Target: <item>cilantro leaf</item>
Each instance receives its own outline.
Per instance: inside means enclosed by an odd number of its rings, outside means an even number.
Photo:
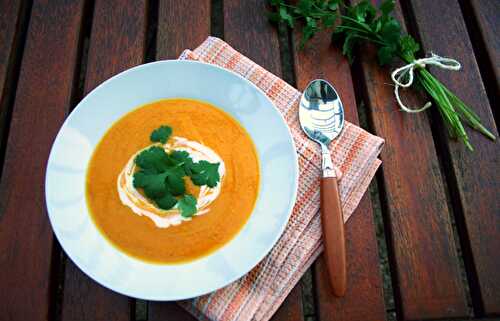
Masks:
[[[169,155],[170,158],[176,165],[180,165],[183,169],[186,175],[189,176],[191,175],[191,167],[193,163],[193,161],[188,152],[184,151],[179,151],[175,150],[177,151],[172,151]]]
[[[279,11],[279,15],[282,20],[282,21],[286,22],[289,26],[293,28],[293,19],[292,17],[288,12],[285,7],[280,7]]]
[[[175,150],[168,155],[176,162],[179,163],[185,162],[188,159],[190,159],[189,153],[187,151]]]
[[[135,164],[141,168],[150,172],[156,173],[160,173],[164,171],[168,166],[169,158],[164,149],[158,146],[153,146],[144,150],[137,155],[135,159]]]
[[[364,0],[352,7],[349,7],[348,11],[349,15],[356,19],[358,22],[365,23],[369,23],[374,18],[376,14],[376,10],[374,6],[370,3],[369,2]]]
[[[197,211],[196,205],[197,203],[196,199],[192,195],[186,194],[178,201],[178,207],[180,211],[182,216],[186,218],[192,217]]]
[[[380,65],[384,65],[390,63],[395,55],[396,55],[396,50],[397,50],[395,46],[384,46],[386,47],[381,47],[379,48],[377,53],[379,62]]]
[[[212,188],[216,186],[220,179],[218,170],[220,163],[211,163],[207,161],[203,160],[201,162],[195,163],[191,166],[192,175],[190,176],[193,183],[199,186],[206,185]]]
[[[166,177],[166,182],[168,189],[172,194],[176,196],[184,194],[185,190],[185,188],[183,176],[185,176],[184,170],[180,167],[171,167],[166,170],[164,174]]]
[[[165,181],[167,174],[159,174],[149,173],[144,171],[140,171],[135,173],[133,179],[133,183],[134,187],[139,188],[143,188],[145,194],[148,198],[155,199],[163,197],[167,192],[167,187]]]
[[[378,8],[374,6],[368,1],[362,0],[358,4],[347,7],[346,15],[341,15],[341,24],[336,27],[332,37],[332,41],[343,40],[342,52],[349,60],[352,64],[353,58],[354,46],[363,41],[372,42],[376,44],[378,48],[378,59],[380,64],[383,65],[392,61],[394,57],[400,56],[401,27],[398,21],[390,15],[394,9],[394,0],[385,0]]]
[[[310,16],[312,12],[313,8],[313,3],[310,1],[306,0],[302,0],[298,2],[297,7],[293,12],[301,14],[305,16]]]
[[[328,4],[328,7],[331,11],[335,11],[339,8],[338,7],[340,0],[331,0]]]
[[[301,40],[299,46],[302,48],[308,40],[312,38],[318,31],[334,27],[341,0],[300,0],[296,1],[296,5],[291,4],[283,0],[267,0],[274,9],[275,10],[267,14],[270,21],[280,24],[281,23],[285,24],[292,28],[299,24],[296,22],[303,22],[304,24]]]
[[[327,15],[322,18],[322,22],[325,27],[328,28],[333,26],[337,17],[335,16],[337,15]]]
[[[420,49],[420,45],[414,40],[414,38],[409,35],[408,35],[401,37],[399,44],[401,55],[401,56],[410,61],[414,60],[415,58],[415,53]]]
[[[150,136],[150,140],[153,142],[160,142],[163,144],[165,144],[172,133],[172,128],[168,126],[161,126],[152,132]]]
[[[177,204],[177,200],[174,196],[169,193],[166,193],[163,197],[155,199],[155,201],[159,208],[166,210],[168,210],[172,208]]]
[[[384,42],[396,45],[399,41],[401,28],[399,22],[395,19],[391,17],[386,21],[386,22],[382,24],[380,31],[380,35]]]
[[[381,3],[379,8],[383,15],[387,16],[388,15],[394,10],[395,5],[395,1],[393,0],[386,0]]]
[[[352,63],[353,59],[353,52],[354,46],[356,42],[356,39],[354,34],[349,34],[345,37],[344,42],[342,49],[342,53],[347,56],[349,62]]]
[[[302,36],[299,47],[303,48],[306,42],[313,37],[316,32],[319,31],[317,24],[315,19],[308,17],[306,19],[306,25],[303,29]]]
[[[270,4],[274,6],[281,5],[279,4],[284,4],[284,0],[270,0]]]

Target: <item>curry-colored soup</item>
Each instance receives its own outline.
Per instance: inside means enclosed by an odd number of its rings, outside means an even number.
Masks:
[[[248,220],[257,198],[259,185],[259,167],[257,154],[251,138],[238,122],[221,110],[207,103],[186,99],[167,99],[145,105],[129,113],[115,123],[106,133],[96,148],[90,162],[87,174],[86,191],[87,201],[93,220],[103,235],[123,252],[146,261],[160,263],[177,263],[192,260],[209,254],[231,240]],[[117,177],[133,154],[151,144],[149,137],[152,130],[167,123],[173,130],[173,136],[180,136],[200,143],[210,148],[220,156],[225,164],[225,174],[219,195],[210,205],[209,212],[178,225],[160,229],[147,217],[136,214],[128,207],[122,204],[117,191]],[[196,189],[192,184],[187,183],[187,188],[194,193]]]

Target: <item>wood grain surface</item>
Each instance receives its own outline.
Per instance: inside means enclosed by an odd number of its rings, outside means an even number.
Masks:
[[[335,321],[346,320],[355,320],[376,321],[385,319],[385,310],[382,291],[382,282],[380,274],[371,199],[368,193],[362,198],[359,206],[345,226],[347,260],[347,292],[343,298],[333,297],[328,285],[324,259],[322,255],[315,264],[315,284],[319,319]],[[349,64],[338,48],[332,45],[329,33],[322,33],[315,36],[306,48],[299,50],[296,46],[294,53],[295,76],[298,90],[303,90],[312,79],[321,78],[328,80],[337,90],[344,105],[346,120],[355,124],[359,124],[353,81]],[[299,44],[300,34],[294,33],[295,44]]]
[[[265,15],[266,7],[266,0],[226,0],[223,1],[224,7],[224,40],[241,53],[274,74],[280,76],[282,71],[281,67],[279,45],[279,39],[277,33],[276,28],[269,23]]]
[[[18,54],[15,50],[15,40],[18,33],[19,25],[21,18],[21,7],[22,1],[18,0],[16,1],[4,1],[0,2],[0,30],[3,30],[0,34],[0,98],[6,94],[4,89],[5,87],[5,83],[8,79],[9,69],[12,65],[14,57]],[[3,107],[2,99],[0,99],[0,108]]]
[[[479,308],[487,315],[500,314],[500,274],[498,270],[500,263],[499,251],[500,247],[500,173],[499,169],[500,159],[500,144],[498,139],[494,142],[471,130],[467,130],[475,152],[469,152],[461,143],[446,139],[446,131],[441,129],[438,134],[444,137],[443,142],[449,154],[448,169],[452,182],[452,197],[460,203],[456,213],[463,216],[467,233],[465,251],[470,246],[474,268],[478,283],[478,291],[473,293],[473,298],[481,297],[482,304]],[[450,0],[443,1],[419,0],[411,3],[420,37],[425,50],[457,59],[462,65],[461,72],[447,72],[433,68],[429,69],[478,114],[486,127],[498,138],[498,133],[485,89],[481,81],[481,77],[464,21],[458,3]],[[472,291],[477,290],[472,283]],[[440,23],[437,17],[446,23]]]
[[[0,91],[0,178],[2,170],[1,168],[3,157],[3,152],[5,147],[8,124],[8,117],[9,109],[14,97],[16,83],[19,63],[21,59],[21,54],[20,49],[22,41],[22,32],[25,27],[26,21],[29,16],[26,9],[27,5],[20,0],[14,1],[4,1],[0,2]]]
[[[184,49],[194,49],[204,41],[210,33],[210,0],[185,0],[181,1],[171,0],[159,1],[157,44],[156,60],[169,59],[176,59]]]
[[[290,293],[271,319],[271,321],[303,321],[302,291],[301,291],[300,282]]]
[[[148,307],[148,317],[147,321],[195,321],[198,320],[183,308],[174,302],[149,302]]]
[[[0,318],[7,320],[49,320],[52,289],[51,284],[51,267],[53,243],[53,237],[45,206],[44,187],[45,167],[52,142],[70,107],[83,7],[83,1],[61,1],[56,0],[48,2],[35,0],[32,9],[10,128],[2,179],[0,186],[0,284],[3,295],[0,307]]]
[[[500,1],[494,0],[470,0],[469,2],[473,12],[466,12],[466,14],[473,14],[475,17],[474,23],[477,23],[477,26],[480,32],[479,37],[482,41],[485,47],[488,60],[486,64],[491,70],[495,78],[496,97],[498,97],[500,89],[500,33],[497,31],[500,30]],[[485,79],[483,75],[483,82],[490,81],[490,79]],[[474,47],[477,44],[473,44]]]

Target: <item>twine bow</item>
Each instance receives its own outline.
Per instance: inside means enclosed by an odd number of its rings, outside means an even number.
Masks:
[[[456,71],[461,68],[461,64],[455,59],[444,57],[431,53],[431,57],[417,59],[412,62],[393,71],[391,77],[395,85],[394,93],[397,101],[402,110],[409,113],[416,113],[421,112],[432,106],[432,102],[427,102],[422,108],[408,108],[402,101],[399,94],[399,87],[408,88],[413,84],[414,76],[414,68],[424,68],[428,65],[432,65],[447,70],[452,70]],[[406,75],[408,76],[405,82],[404,80]]]

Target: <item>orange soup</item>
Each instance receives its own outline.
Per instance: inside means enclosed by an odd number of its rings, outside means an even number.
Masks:
[[[244,225],[250,216],[257,198],[259,185],[259,167],[257,154],[251,138],[242,126],[225,112],[209,104],[199,101],[187,99],[166,99],[142,106],[126,115],[115,123],[106,133],[96,148],[89,165],[87,174],[86,193],[87,201],[93,220],[103,235],[113,244],[127,254],[146,261],[158,263],[177,263],[189,261],[209,254],[230,241]],[[221,160],[219,167],[221,177],[216,189],[206,189],[210,202],[189,219],[180,219],[180,215],[176,216],[174,222],[161,225],[162,213],[157,215],[158,220],[153,220],[133,209],[132,205],[126,203],[120,189],[123,179],[118,179],[128,164],[133,163],[134,155],[151,145],[150,134],[156,129],[167,124],[173,131],[166,145],[175,150],[176,142],[190,142],[195,146],[209,150]],[[192,183],[189,177],[185,177],[186,193],[201,198],[203,188]]]

